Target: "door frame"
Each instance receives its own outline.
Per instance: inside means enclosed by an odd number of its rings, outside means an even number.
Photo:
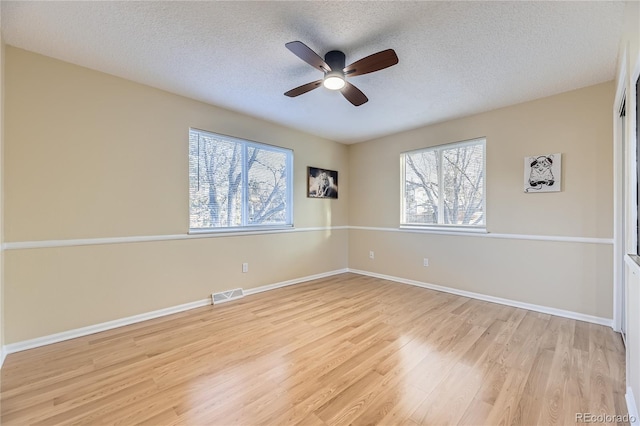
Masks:
[[[613,290],[613,329],[619,333],[622,329],[623,320],[622,316],[624,311],[622,304],[625,285],[624,273],[625,269],[624,257],[627,252],[627,243],[624,230],[628,220],[625,189],[625,184],[628,180],[628,169],[629,151],[624,137],[628,128],[628,120],[626,120],[626,129],[621,129],[620,111],[622,104],[626,99],[628,89],[626,49],[625,49],[617,82],[616,91],[613,107],[613,170],[614,174],[613,179],[614,186],[613,199]],[[630,110],[627,102],[627,112]]]

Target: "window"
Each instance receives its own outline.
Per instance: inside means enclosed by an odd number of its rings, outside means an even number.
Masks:
[[[403,187],[402,198],[401,225],[418,226],[449,226],[484,227],[485,223],[485,138],[444,145],[401,154],[402,180]]]
[[[259,228],[273,226],[292,226],[292,174],[293,152],[290,150],[192,129],[189,134],[190,225],[191,230],[208,230],[224,228],[240,228],[244,227]]]

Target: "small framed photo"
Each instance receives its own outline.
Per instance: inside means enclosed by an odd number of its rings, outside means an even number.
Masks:
[[[338,173],[337,171],[322,169],[314,167],[308,167],[307,180],[307,196],[310,198],[323,198],[338,199]]]
[[[524,193],[530,193],[556,192],[561,191],[561,153],[530,156],[524,158]]]

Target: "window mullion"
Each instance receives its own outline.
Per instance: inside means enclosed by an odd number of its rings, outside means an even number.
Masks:
[[[247,226],[248,222],[248,169],[248,147],[246,143],[243,143],[242,146],[243,147],[242,152],[242,185],[241,216],[241,222],[242,226]]]
[[[438,224],[444,224],[444,199],[443,192],[444,194],[443,183],[443,149],[437,150],[439,159],[438,164]]]
[[[201,148],[201,136],[202,135],[198,134],[197,143],[197,188],[198,192],[200,190],[201,180],[201,174],[200,170],[201,156],[202,155]]]

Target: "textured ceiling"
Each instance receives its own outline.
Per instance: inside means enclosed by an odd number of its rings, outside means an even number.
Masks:
[[[2,30],[5,43],[272,121],[339,142],[352,143],[611,80],[614,76],[625,3],[617,2],[308,2],[167,2],[145,1],[139,2],[95,1],[71,2],[1,1]],[[378,51],[391,48],[397,52],[399,64],[388,69],[349,79],[369,97],[369,102],[356,109],[337,93],[321,88],[295,98],[282,96],[287,90],[322,77],[322,73],[297,58],[284,47],[285,42],[300,40],[322,56],[333,49],[345,51],[347,64]]]

